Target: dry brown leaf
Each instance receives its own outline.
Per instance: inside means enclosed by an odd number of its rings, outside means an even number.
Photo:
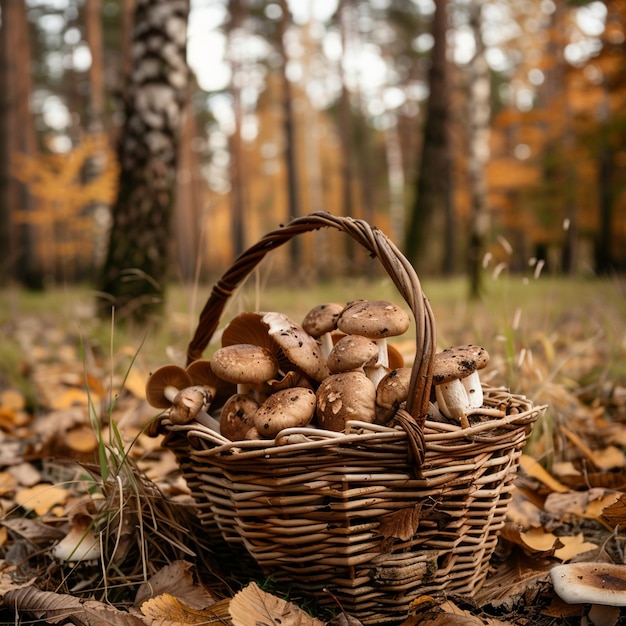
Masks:
[[[593,543],[585,541],[583,533],[580,533],[574,536],[559,536],[559,540],[564,545],[554,551],[554,556],[565,562],[579,555],[597,548],[597,545]]]
[[[381,518],[378,533],[387,538],[391,537],[403,540],[407,540],[414,536],[419,526],[421,515],[422,505],[421,503],[411,507],[405,508],[386,515]]]
[[[551,494],[546,498],[544,506],[545,511],[555,517],[560,518],[569,515],[573,515],[589,519],[599,519],[603,511],[609,506],[618,500],[620,493],[601,488],[593,488],[588,490],[580,492],[570,492],[566,494]]]
[[[93,452],[97,448],[98,444],[97,437],[91,428],[87,426],[80,426],[68,431],[65,436],[65,443],[69,449],[81,453]]]
[[[534,459],[526,454],[522,454],[520,458],[520,466],[526,474],[538,480],[555,492],[562,493],[569,491],[569,488],[558,481],[550,474]]]
[[[141,606],[141,611],[144,616],[151,619],[151,626],[183,626],[199,624],[224,624],[224,620],[229,617],[229,600],[218,602],[207,608],[201,609],[193,609],[170,594],[164,593],[144,602]]]
[[[135,369],[131,369],[128,373],[124,382],[124,388],[137,398],[141,399],[145,399],[145,389],[148,376],[145,372],[140,372]]]
[[[260,589],[257,584],[253,582],[237,593],[230,602],[229,610],[232,620],[233,626],[324,626],[323,622],[312,617],[294,604],[281,599]]]
[[[101,626],[105,624],[109,626],[145,626],[150,623],[141,618],[119,610],[110,605],[92,600],[85,600],[70,595],[41,591],[32,586],[8,591],[4,596],[4,603],[18,614],[23,616],[30,615],[38,621],[54,624],[66,624],[69,620],[76,626]]]
[[[167,593],[174,596],[188,607],[195,609],[203,609],[215,603],[217,599],[212,596],[207,589],[195,583],[191,572],[192,564],[182,560],[177,560],[161,569],[145,583],[140,586],[135,599],[135,606],[140,605],[149,599]]]
[[[607,523],[610,528],[620,527],[626,525],[626,494],[621,494],[618,499],[604,509],[601,514],[601,518]]]
[[[626,464],[626,456],[623,451],[615,446],[612,445],[607,447],[594,451],[593,456],[593,461],[597,468],[602,471],[607,471],[620,468],[624,468]]]
[[[26,509],[33,510],[36,514],[41,516],[47,513],[56,505],[65,503],[68,496],[68,491],[62,488],[46,483],[40,483],[30,488],[19,491],[15,497],[15,502]]]
[[[552,551],[555,549],[558,539],[555,535],[540,528],[531,528],[530,530],[520,532],[520,536],[526,546],[539,553],[547,553]]]

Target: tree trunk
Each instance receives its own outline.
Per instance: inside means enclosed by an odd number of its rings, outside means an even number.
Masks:
[[[15,212],[32,209],[32,199],[25,185],[12,176],[10,169],[14,153],[21,153],[32,156],[36,150],[34,127],[30,107],[32,87],[30,72],[24,71],[31,63],[31,48],[28,33],[28,25],[25,2],[12,0],[0,0],[0,214],[0,284],[12,277],[29,287],[38,288],[43,286],[43,268],[38,265],[33,244],[33,226],[27,223],[15,224],[13,217]]]
[[[485,54],[485,47],[482,37],[482,12],[483,0],[473,0],[470,5],[470,23],[476,44],[476,50],[473,58],[470,62],[469,74],[468,121],[469,149],[468,160],[469,185],[471,208],[469,230],[468,252],[469,290],[471,298],[478,298],[481,292],[481,268],[489,219],[486,174],[486,165],[489,157],[490,111],[490,73]]]
[[[451,163],[448,130],[449,120],[448,73],[446,56],[447,0],[436,0],[432,26],[434,40],[429,76],[430,91],[424,125],[421,155],[416,184],[415,200],[409,222],[405,244],[406,256],[420,271],[440,263],[445,274],[452,271],[454,244],[454,230],[451,191]],[[443,247],[437,244],[437,239],[443,236]],[[442,259],[437,261],[439,255]]]
[[[285,137],[285,163],[287,180],[288,202],[288,213],[286,217],[289,220],[299,216],[301,212],[300,207],[298,176],[297,142],[296,142],[295,119],[293,109],[293,99],[291,86],[287,72],[288,57],[285,42],[286,33],[291,23],[291,17],[286,0],[281,0],[280,4],[282,11],[278,44],[282,59],[282,77],[283,91],[282,95],[283,113],[283,122]],[[301,264],[300,240],[296,237],[290,242],[290,260],[292,269],[299,268]]]
[[[179,136],[188,81],[188,68],[186,62],[186,33],[189,8],[188,0],[139,0],[137,4],[133,32],[133,64],[125,89],[126,118],[119,145],[120,175],[118,198],[114,206],[108,253],[103,272],[101,287],[104,313],[108,314],[115,307],[117,319],[129,316],[138,320],[144,320],[161,310],[168,273],[170,243],[172,239],[171,220],[175,192]]]

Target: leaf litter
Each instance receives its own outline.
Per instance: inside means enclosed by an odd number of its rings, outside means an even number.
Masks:
[[[213,556],[173,454],[142,431],[155,414],[145,401],[144,386],[149,368],[137,359],[124,372],[111,372],[111,362],[88,344],[81,355],[78,336],[42,326],[37,319],[27,319],[16,335],[27,350],[21,369],[32,396],[10,386],[0,391],[0,623],[94,624],[169,626],[207,624],[355,625],[360,622],[337,607],[335,616],[320,612],[299,594],[288,601],[288,590],[263,589],[264,577],[253,570],[247,578],[232,574]],[[553,593],[548,570],[556,564],[580,561],[624,564],[626,515],[626,385],[599,375],[608,354],[607,339],[596,335],[591,342],[569,318],[567,331],[556,335],[536,333],[516,347],[517,360],[495,353],[491,376],[515,378],[516,390],[550,406],[520,462],[520,472],[487,583],[472,597],[420,598],[411,604],[404,625],[419,624],[578,624],[589,619],[589,605],[567,605]],[[68,536],[78,517],[84,525],[84,536],[96,537],[101,559],[59,560],[53,550]],[[422,504],[387,521],[384,531],[389,539],[406,537],[419,523]],[[122,364],[135,354],[127,345],[115,355]]]

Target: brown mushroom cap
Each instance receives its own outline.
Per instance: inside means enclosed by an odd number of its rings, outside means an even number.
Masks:
[[[356,334],[365,336],[371,339],[382,339],[403,334],[410,327],[410,319],[407,313],[396,305],[388,301],[366,300],[357,300],[346,305],[337,322],[337,327],[342,331],[348,334]]]
[[[284,314],[275,312],[268,312],[263,315],[262,320],[267,327],[269,334],[278,345],[290,362],[309,376],[318,382],[324,379],[328,374],[328,369],[319,346],[313,337],[304,331],[302,327]]]
[[[342,304],[332,302],[319,305],[310,310],[304,318],[302,324],[303,329],[310,335],[315,338],[319,338],[324,334],[329,333],[336,329],[337,325],[337,321],[344,308]]]
[[[434,385],[450,382],[452,380],[465,378],[474,372],[483,368],[489,363],[489,354],[485,349],[479,346],[469,344],[462,346],[449,348],[436,354],[434,360],[433,381]]]
[[[215,352],[211,360],[211,367],[214,373],[220,378],[231,383],[258,385],[274,377],[278,371],[278,363],[270,351],[260,346],[249,344],[234,344],[220,348]]]
[[[375,418],[375,409],[376,389],[373,383],[364,373],[357,371],[329,375],[320,385],[317,391],[317,417],[319,425],[323,428],[338,432],[344,431],[346,420],[358,420],[372,423]]]
[[[185,424],[193,420],[201,411],[206,411],[211,403],[212,395],[205,386],[198,385],[193,385],[180,390],[173,399],[171,408],[169,414],[170,421],[175,424]]]
[[[220,433],[231,441],[237,441],[245,439],[247,433],[254,425],[254,416],[259,406],[255,399],[246,394],[235,394],[227,400],[222,409],[220,419]]]
[[[330,373],[338,373],[361,369],[366,365],[375,363],[378,357],[379,351],[376,343],[366,337],[359,335],[345,335],[335,344],[328,357],[327,362]]]
[[[391,371],[381,380],[377,387],[376,396],[376,404],[382,408],[395,410],[408,399],[409,386],[412,372],[411,368],[403,367]]]
[[[275,437],[280,431],[286,428],[304,426],[309,423],[315,413],[316,403],[316,396],[314,391],[308,388],[296,387],[276,392],[266,399],[256,412],[254,419],[254,424],[263,438]]]
[[[217,376],[213,371],[210,360],[204,359],[200,359],[193,362],[187,366],[186,371],[190,375],[193,385],[201,385],[207,388],[212,394],[211,406],[220,406],[232,395],[236,392],[236,388],[234,384],[224,380]]]
[[[177,392],[193,384],[190,376],[183,368],[175,365],[165,365],[156,370],[149,378],[146,384],[146,398],[149,404],[156,408],[164,409],[170,407],[173,400],[167,397],[166,392],[166,388],[175,389]]]

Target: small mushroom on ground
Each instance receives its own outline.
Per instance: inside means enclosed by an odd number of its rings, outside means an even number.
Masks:
[[[262,315],[262,322],[267,326],[269,335],[278,345],[286,357],[293,365],[319,383],[329,374],[327,365],[317,341],[298,324],[286,315],[275,312],[269,312]]]
[[[52,555],[59,560],[69,562],[75,562],[99,559],[101,555],[101,548],[99,539],[93,528],[93,521],[90,515],[83,513],[78,513],[72,517],[70,531],[52,550]]]
[[[347,420],[357,420],[372,423],[375,419],[376,386],[363,372],[353,371],[328,376],[320,385],[316,393],[317,397],[317,408],[316,412],[319,425],[324,429],[339,432],[344,431]]]
[[[315,392],[308,388],[296,387],[276,392],[267,398],[255,413],[254,424],[263,438],[275,437],[280,431],[286,428],[306,426],[315,414],[316,402]]]
[[[337,322],[338,329],[347,334],[353,334],[365,336],[375,341],[379,350],[378,365],[384,368],[389,368],[387,345],[387,338],[400,335],[407,331],[410,325],[410,319],[407,313],[393,303],[386,301],[364,300],[357,300],[346,305]]]
[[[329,354],[333,347],[332,333],[337,327],[337,320],[345,306],[341,304],[332,302],[319,305],[310,310],[304,318],[302,322],[302,328],[312,337],[319,340],[323,357],[327,359]]]
[[[182,368],[176,365],[166,365],[161,367],[151,374],[146,384],[146,398],[149,404],[156,408],[165,409],[170,407],[175,397],[181,389],[192,386],[192,380],[188,373]]]
[[[237,441],[245,439],[247,433],[254,425],[254,417],[259,407],[258,401],[246,394],[235,394],[227,400],[222,409],[220,417],[220,433],[231,441]]]
[[[211,361],[212,371],[220,378],[228,382],[236,384],[238,393],[251,393],[258,401],[264,399],[265,383],[274,377],[278,371],[278,364],[273,354],[266,348],[251,344],[234,344],[220,348],[214,354]]]
[[[620,612],[619,607],[626,606],[626,565],[588,562],[569,563],[553,567],[550,571],[550,575],[556,594],[564,601],[569,604],[592,604],[588,617],[595,626],[608,626],[618,623]]]
[[[408,398],[409,386],[412,372],[411,368],[405,367],[391,370],[379,383],[376,390],[376,422],[380,424],[386,424],[395,414],[400,407]]]
[[[483,394],[478,371],[486,366],[489,361],[489,355],[484,348],[470,344],[447,349],[435,355],[433,375],[437,403],[441,412],[447,417],[458,420],[464,428],[469,428],[468,412],[483,405]],[[470,379],[464,383],[465,378]]]

